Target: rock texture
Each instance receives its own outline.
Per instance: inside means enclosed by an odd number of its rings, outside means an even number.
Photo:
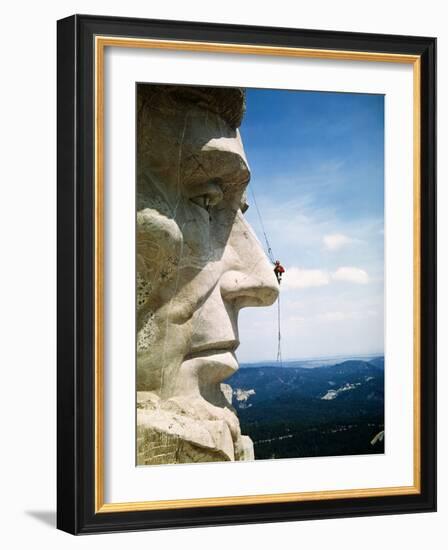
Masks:
[[[157,395],[152,392],[138,392],[137,417],[137,452],[139,464],[158,464],[212,461],[250,460],[254,458],[252,441],[246,436],[242,436],[239,427],[239,423],[231,405],[222,409],[204,411],[204,402],[194,399],[185,401],[180,398],[175,398],[165,401],[160,400]]]
[[[235,353],[238,343],[237,313],[242,307],[271,305],[278,295],[278,285],[268,260],[242,213],[246,209],[245,192],[250,174],[238,128],[244,113],[244,94],[241,89],[147,85],[139,85],[137,96],[137,325],[137,461],[139,465],[253,459],[253,445],[249,438],[242,435],[238,419],[232,404],[232,390],[222,383],[238,369]]]

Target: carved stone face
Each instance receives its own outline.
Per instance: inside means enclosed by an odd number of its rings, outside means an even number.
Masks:
[[[197,102],[174,95],[146,93],[140,95],[138,107],[137,246],[137,384],[140,412],[138,423],[140,428],[139,462],[144,464],[176,461],[242,459],[244,454],[238,420],[220,384],[238,368],[235,351],[239,343],[237,321],[239,309],[249,306],[267,306],[274,302],[278,294],[278,285],[273,270],[252,230],[244,218],[245,192],[250,173],[239,132],[227,115],[208,108],[207,102]],[[172,436],[177,443],[175,460],[165,456],[158,462],[149,444],[154,440],[154,431]],[[214,442],[209,453],[202,436],[193,432],[204,429]],[[182,428],[171,430],[170,421],[181,418]],[[194,447],[203,449],[198,455],[191,451]]]

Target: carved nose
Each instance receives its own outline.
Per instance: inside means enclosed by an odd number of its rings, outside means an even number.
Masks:
[[[231,270],[226,272],[222,277],[220,282],[221,294],[225,302],[232,302],[236,308],[268,306],[273,304],[277,298],[279,293],[278,284],[273,271],[269,269],[269,265],[266,260],[262,262],[265,264],[253,273],[246,273],[242,271]]]

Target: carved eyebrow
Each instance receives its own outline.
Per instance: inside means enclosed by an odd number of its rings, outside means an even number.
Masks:
[[[182,165],[183,179],[184,184],[188,186],[212,180],[219,182],[224,192],[233,188],[241,186],[246,186],[250,179],[250,172],[246,162],[240,155],[231,151],[215,149],[210,149],[196,151],[192,151],[184,157]]]

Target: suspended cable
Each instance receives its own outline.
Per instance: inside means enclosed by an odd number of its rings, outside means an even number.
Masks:
[[[269,240],[267,236],[262,217],[256,199],[253,184],[249,186],[260,224],[265,241],[266,247],[266,252],[272,264],[275,264],[275,260]],[[278,331],[278,336],[277,357],[276,361],[282,366],[281,338],[281,318],[280,295],[280,288],[277,301],[278,309],[277,321]],[[280,279],[279,282],[280,285]]]
[[[255,196],[253,185],[249,185],[250,188],[254,204],[255,205],[259,220],[261,227],[265,240],[267,250],[267,254],[271,262],[273,263],[275,262],[272,250],[266,233],[261,215]]]
[[[282,366],[282,362],[281,343],[281,319],[280,310],[280,291],[279,293],[277,302],[278,304],[278,340],[277,359],[277,363],[280,363],[280,366]]]

